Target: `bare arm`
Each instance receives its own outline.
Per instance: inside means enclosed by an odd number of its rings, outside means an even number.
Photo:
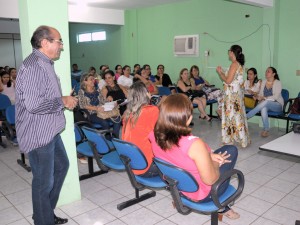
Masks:
[[[239,64],[236,62],[231,64],[229,70],[227,74],[227,77],[224,72],[220,66],[217,67],[217,72],[219,75],[222,81],[223,81],[227,84],[231,84],[232,80],[233,81],[235,73],[238,68]]]
[[[193,143],[190,148],[188,154],[190,158],[194,160],[196,165],[202,181],[206,184],[209,185],[213,185],[218,179],[220,175],[219,172],[219,163],[215,161],[213,161],[211,155],[208,151],[204,142],[200,139],[199,139]]]

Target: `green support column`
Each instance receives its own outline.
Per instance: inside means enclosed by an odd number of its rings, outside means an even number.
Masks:
[[[68,7],[67,0],[19,0],[19,17],[21,40],[23,59],[27,57],[32,51],[30,40],[33,33],[36,28],[41,25],[47,25],[56,28],[60,33],[64,43],[64,50],[61,54],[60,59],[55,62],[55,70],[60,79],[63,95],[69,95],[71,90],[70,61],[69,36],[68,19]],[[62,134],[62,138],[65,145],[70,163],[70,167],[61,192],[58,205],[64,205],[81,199],[80,187],[78,175],[78,171],[73,120],[73,113],[69,111],[65,111],[66,122],[66,128]]]

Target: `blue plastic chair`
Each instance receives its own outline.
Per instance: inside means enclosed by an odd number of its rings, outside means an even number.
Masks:
[[[167,162],[158,158],[154,158],[154,161],[160,170],[161,174],[165,181],[169,186],[170,191],[173,199],[174,204],[178,212],[184,215],[191,213],[193,211],[198,213],[207,214],[211,214],[211,225],[218,225],[218,211],[228,205],[233,203],[241,194],[243,190],[244,186],[244,177],[242,172],[234,169],[226,173],[213,185],[210,193],[212,197],[212,200],[204,203],[198,202],[193,201],[181,194],[181,192],[196,192],[199,188],[198,184],[194,177],[190,173]],[[236,174],[238,178],[238,185],[237,189],[230,185],[228,187],[226,191],[218,198],[218,189],[223,182],[229,179],[235,174]]]
[[[93,164],[92,159],[95,159],[97,164],[100,169],[97,173],[92,171],[87,175],[81,176],[80,180],[84,179],[105,173],[110,169],[117,171],[124,171],[125,167],[114,147],[111,141],[107,140],[104,135],[110,131],[100,131],[89,127],[83,126],[81,129],[86,138],[86,141],[78,145],[77,146],[77,152],[78,152],[88,157],[89,169]]]
[[[7,107],[11,106],[11,102],[9,98],[5,95],[0,93],[0,121],[5,121],[6,119],[5,111]],[[2,138],[2,133],[4,133],[3,129],[0,126],[0,146],[2,146],[4,148],[8,147],[6,146],[7,145],[3,143]]]
[[[139,175],[135,175],[132,170],[141,170],[145,169],[148,165],[148,163],[144,155],[140,149],[135,145],[131,143],[121,140],[114,138],[112,141],[119,155],[125,166],[126,171],[132,186],[135,190],[135,198],[129,200],[122,203],[118,204],[117,209],[121,210],[135,204],[152,197],[156,195],[155,189],[165,189],[167,186],[165,182],[159,176],[149,177],[144,177]],[[151,191],[147,193],[140,196],[138,192],[144,189],[151,189]]]
[[[160,96],[162,96],[166,95],[167,96],[171,94],[171,91],[169,87],[160,86],[159,88],[158,86],[158,91]]]
[[[282,89],[281,94],[284,100],[284,101],[283,111],[282,112],[278,112],[268,111],[268,116],[273,117],[277,117],[284,116],[286,112],[285,111],[286,106],[289,101],[289,91],[285,89]]]

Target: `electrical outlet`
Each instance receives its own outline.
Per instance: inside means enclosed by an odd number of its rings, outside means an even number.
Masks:
[[[296,70],[296,76],[300,76],[300,70]]]

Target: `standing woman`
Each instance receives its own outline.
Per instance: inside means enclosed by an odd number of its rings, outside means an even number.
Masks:
[[[263,131],[261,132],[261,136],[264,137],[268,137],[269,135],[269,128],[268,111],[279,112],[281,112],[283,108],[284,102],[283,98],[281,94],[282,89],[282,85],[280,81],[278,76],[277,71],[274,67],[268,67],[265,73],[265,76],[266,80],[262,81],[260,91],[258,95],[253,97],[257,100],[260,101],[258,105],[253,109],[249,112],[247,114],[247,118],[249,118],[253,117],[256,113],[260,112],[261,114],[263,125]]]
[[[216,70],[224,84],[224,104],[222,108],[222,140],[223,144],[233,144],[234,141],[240,143],[241,147],[246,147],[250,142],[247,123],[244,103],[243,72],[243,68],[245,60],[244,54],[242,52],[242,48],[238,45],[233,45],[228,52],[229,58],[232,62],[228,71],[224,72],[221,66],[218,66]]]
[[[205,111],[206,103],[206,99],[205,95],[201,96],[198,96],[194,93],[192,92],[197,89],[196,88],[194,84],[189,78],[188,70],[187,68],[183,68],[180,72],[180,74],[179,79],[177,84],[178,90],[179,93],[183,93],[189,97],[192,102],[192,103],[197,104],[200,114],[199,118],[204,119],[205,119],[209,122],[211,122],[212,118],[207,115]]]

